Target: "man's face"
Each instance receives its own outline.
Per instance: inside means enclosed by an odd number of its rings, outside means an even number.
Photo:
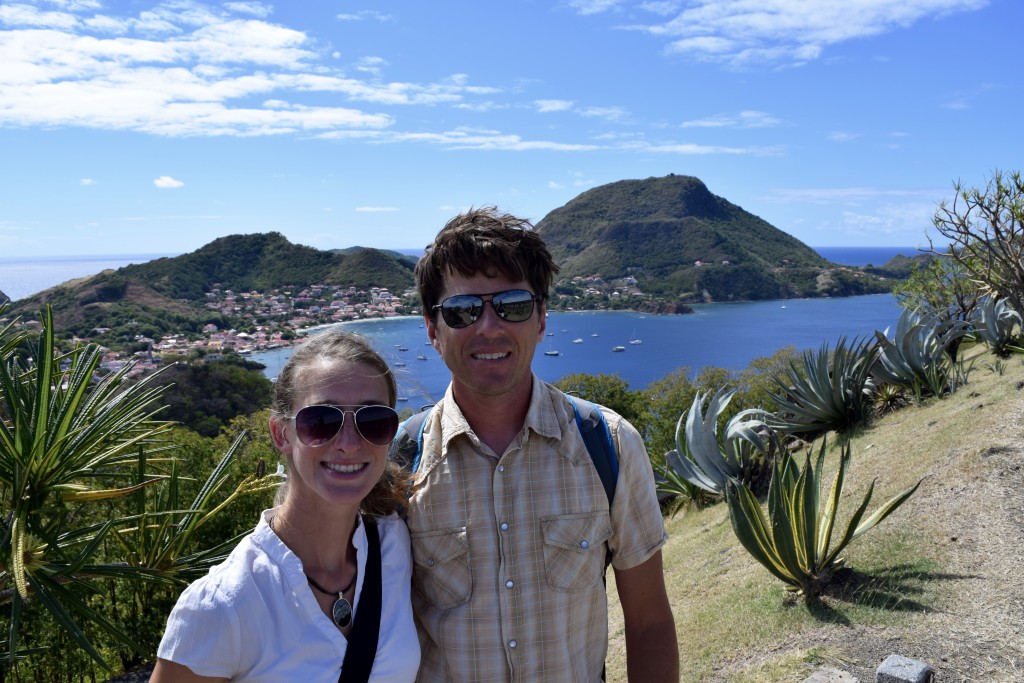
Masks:
[[[506,397],[512,400],[528,397],[531,390],[531,365],[536,346],[544,336],[546,309],[538,303],[527,320],[520,322],[507,321],[498,316],[491,303],[485,303],[480,317],[471,325],[457,329],[448,325],[438,310],[434,322],[427,318],[427,336],[452,372],[454,392],[457,400],[487,397]],[[527,282],[509,280],[503,276],[489,277],[480,273],[468,278],[457,273],[448,273],[440,300],[457,295],[482,295],[485,300],[491,299],[489,295],[509,290],[532,290]]]

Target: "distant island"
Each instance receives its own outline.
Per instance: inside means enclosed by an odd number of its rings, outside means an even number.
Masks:
[[[89,340],[126,354],[204,348],[248,353],[291,342],[306,328],[350,320],[420,314],[413,278],[414,256],[391,251],[357,247],[327,251],[293,244],[278,232],[221,237],[191,253],[128,266],[73,280],[13,303],[9,312],[29,322],[46,305],[51,305],[58,327],[76,339]],[[709,191],[698,178],[673,174],[659,178],[620,181],[588,190],[536,223],[561,270],[553,286],[550,308],[557,310],[635,310],[656,313],[687,313],[693,303],[856,295],[889,291],[892,279],[906,277],[914,260],[903,258],[880,268],[855,268],[830,263],[805,244]]]

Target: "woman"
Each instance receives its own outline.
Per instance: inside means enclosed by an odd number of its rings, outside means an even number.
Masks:
[[[173,683],[209,681],[300,681],[304,683],[360,680],[356,673],[372,665],[369,681],[413,681],[419,662],[419,648],[411,611],[410,594],[411,561],[408,531],[395,512],[404,499],[404,476],[386,456],[398,425],[395,378],[385,362],[361,337],[331,329],[309,339],[293,353],[276,380],[270,423],[272,440],[287,462],[288,480],[278,495],[279,505],[264,512],[255,530],[243,539],[224,562],[185,589],[168,620],[151,683]],[[376,649],[372,646],[373,618],[379,612],[379,632]],[[382,585],[379,610],[375,609],[373,587]],[[379,556],[373,552],[374,527],[379,538]],[[375,572],[374,556],[381,558]]]

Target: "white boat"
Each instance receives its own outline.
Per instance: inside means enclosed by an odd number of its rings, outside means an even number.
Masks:
[[[621,352],[625,351],[625,346],[613,346],[612,349],[613,352]]]
[[[577,338],[573,340],[573,343],[583,343],[584,340],[581,338]]]
[[[428,358],[424,355],[418,355],[417,358],[419,360],[426,361],[427,359]]]
[[[629,343],[630,344],[634,345],[641,344],[642,342],[642,340],[638,339],[631,339]]]
[[[560,352],[556,350],[546,350],[545,352],[544,350],[544,355],[549,356],[559,356]]]

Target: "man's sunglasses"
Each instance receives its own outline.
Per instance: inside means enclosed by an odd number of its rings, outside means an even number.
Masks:
[[[389,445],[396,434],[399,424],[398,413],[390,407],[382,405],[366,405],[354,410],[346,410],[333,405],[317,404],[303,407],[293,415],[297,435],[300,441],[308,446],[322,446],[332,441],[343,428],[347,413],[353,414],[355,428],[361,437],[372,445],[381,446]]]
[[[485,295],[457,295],[446,298],[439,304],[432,307],[432,311],[440,310],[441,316],[448,326],[455,329],[465,328],[477,322],[483,313],[484,305],[488,300],[495,312],[501,319],[510,322],[522,322],[528,320],[533,314],[535,303],[541,299],[528,290],[514,289]]]

